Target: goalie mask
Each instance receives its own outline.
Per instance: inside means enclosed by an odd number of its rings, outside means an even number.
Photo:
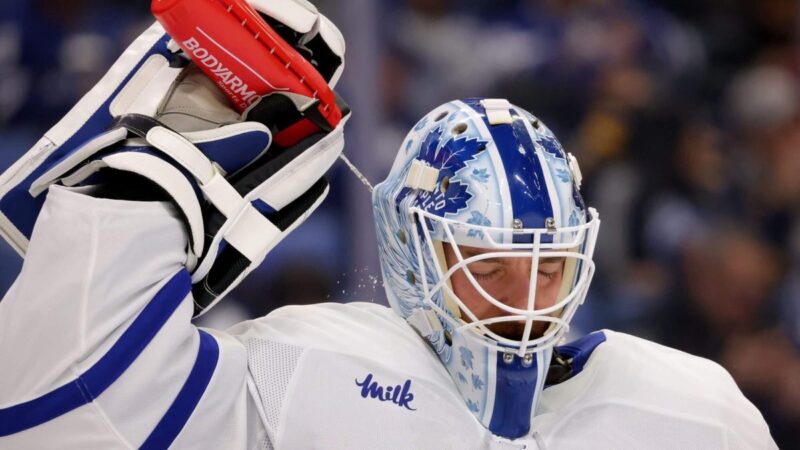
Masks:
[[[384,284],[390,305],[430,344],[451,375],[469,409],[493,434],[514,439],[528,434],[547,375],[554,347],[564,336],[577,307],[584,301],[594,270],[592,255],[599,225],[597,211],[586,207],[579,193],[580,173],[576,160],[563,149],[550,130],[528,112],[499,99],[470,99],[443,104],[419,121],[405,139],[387,179],[374,188],[373,203]]]

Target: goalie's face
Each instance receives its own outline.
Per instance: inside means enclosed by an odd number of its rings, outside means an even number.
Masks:
[[[487,301],[485,297],[470,280],[467,274],[468,270],[483,290],[504,305],[514,308],[526,309],[531,291],[532,282],[535,278],[534,296],[536,309],[545,309],[557,304],[559,292],[563,284],[565,261],[565,257],[550,257],[542,256],[537,264],[535,277],[531,276],[534,265],[529,257],[493,257],[478,260],[467,265],[465,269],[459,269],[451,275],[450,282],[454,293],[473,314],[479,320],[510,316],[512,314]],[[505,321],[491,324],[488,328],[499,335],[509,339],[523,340],[525,321]],[[493,250],[461,245],[459,249],[464,259],[490,254]],[[444,255],[448,267],[453,267],[459,260],[451,244],[443,244]],[[530,338],[541,337],[550,323],[541,321],[533,324]],[[469,322],[469,317],[462,312],[462,317]]]

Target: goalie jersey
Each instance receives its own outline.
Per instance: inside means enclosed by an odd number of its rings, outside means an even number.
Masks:
[[[167,204],[97,199],[79,191],[53,186],[35,228],[22,272],[0,306],[0,449],[101,449],[124,448],[251,449],[373,448],[392,449],[584,449],[776,449],[761,414],[746,400],[726,371],[714,363],[620,333],[602,330],[561,349],[582,360],[569,380],[546,388],[530,435],[511,442],[492,435],[473,417],[438,358],[406,323],[386,307],[365,303],[284,307],[261,319],[240,323],[226,332],[195,328],[191,323],[192,308],[190,275],[183,269],[187,241],[180,219]]]

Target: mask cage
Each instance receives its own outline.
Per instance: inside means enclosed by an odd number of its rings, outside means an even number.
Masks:
[[[600,222],[596,210],[589,208],[586,223],[577,226],[547,229],[515,229],[475,225],[448,219],[429,213],[417,207],[411,207],[410,213],[418,226],[412,226],[412,237],[420,269],[425,267],[425,259],[433,263],[438,280],[429,280],[425,269],[419,272],[424,295],[423,303],[434,311],[440,319],[448,323],[456,333],[469,332],[478,342],[492,350],[521,355],[555,346],[569,329],[569,324],[577,308],[585,299],[595,268],[592,258]],[[486,259],[509,258],[531,258],[530,283],[526,309],[516,308],[505,304],[488,293],[467,267],[470,263]],[[573,268],[565,267],[563,280],[567,287],[552,306],[536,310],[535,303],[538,268],[541,257],[565,257],[565,266],[572,260]],[[455,293],[449,281],[451,276],[459,270],[463,271],[473,288],[488,302],[503,311],[505,315],[479,319]],[[493,323],[525,321],[521,340],[511,339],[500,335],[489,328]],[[457,260],[451,267],[443,267],[436,241],[451,244]],[[491,251],[464,258],[458,245],[475,246],[478,237],[482,249]],[[547,322],[549,326],[541,337],[530,338],[535,322]],[[455,304],[468,320],[461,319],[462,313],[447,306]]]

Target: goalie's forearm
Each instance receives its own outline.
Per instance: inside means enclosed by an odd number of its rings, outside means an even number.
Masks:
[[[4,362],[0,377],[0,448],[54,448],[100,449],[113,448],[167,448],[173,443],[180,448],[244,448],[246,441],[244,423],[246,365],[242,345],[220,332],[196,329],[190,322],[193,311],[190,274],[184,268],[187,240],[184,224],[167,202],[114,200],[94,197],[56,185],[50,191],[34,231],[20,278],[8,296],[0,303],[0,357]]]
[[[43,397],[74,380],[85,379],[85,392],[101,399],[105,387],[115,386],[119,376],[149,376],[147,368],[167,364],[178,372],[193,363],[195,350],[189,345],[196,332],[190,329],[191,301],[185,301],[191,285],[184,268],[186,238],[182,223],[166,203],[99,199],[55,186],[50,191],[32,237],[22,271],[14,287],[0,303],[0,355],[4,368],[0,373],[0,398],[4,405],[15,405]],[[0,428],[32,425],[40,419],[25,408],[10,408]],[[145,360],[139,358],[144,350],[148,352]],[[168,347],[161,341],[170,339]]]

